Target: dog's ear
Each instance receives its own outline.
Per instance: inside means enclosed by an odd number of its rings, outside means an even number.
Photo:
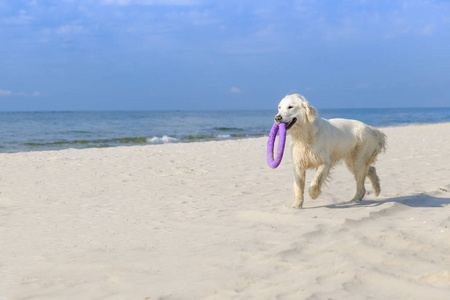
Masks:
[[[301,103],[305,111],[305,114],[308,122],[312,124],[314,121],[317,115],[317,110],[307,102],[306,101]]]

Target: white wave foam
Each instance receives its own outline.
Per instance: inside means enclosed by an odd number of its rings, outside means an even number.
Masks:
[[[169,143],[178,141],[178,139],[170,137],[166,135],[165,135],[161,137],[155,137],[149,138],[148,137],[147,142],[152,143]]]
[[[217,138],[219,138],[226,139],[231,137],[232,136],[227,134],[225,135],[218,135]]]

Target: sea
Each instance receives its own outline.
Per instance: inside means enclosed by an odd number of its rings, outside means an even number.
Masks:
[[[251,138],[268,136],[277,110],[255,110],[253,111],[131,111],[97,112],[0,112],[0,153],[52,150],[58,150],[70,148],[96,148],[141,145],[153,145],[167,143],[183,143]],[[450,122],[450,107],[446,108],[407,108],[365,109],[322,109],[318,111],[321,118],[342,118],[355,119],[376,127],[400,126],[407,125],[446,122]]]

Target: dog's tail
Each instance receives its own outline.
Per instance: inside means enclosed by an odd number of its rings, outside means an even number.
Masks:
[[[381,131],[371,126],[370,126],[372,133],[375,137],[378,142],[378,148],[377,146],[376,152],[380,153],[385,151],[387,146],[387,136]]]
[[[387,136],[381,131],[377,129],[375,129],[375,133],[378,140],[380,152],[384,152],[386,150],[387,144]]]

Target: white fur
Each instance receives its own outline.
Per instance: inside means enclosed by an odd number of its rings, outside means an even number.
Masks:
[[[332,119],[328,120],[317,117],[317,112],[302,95],[295,94],[284,97],[279,104],[279,112],[274,121],[290,124],[296,118],[297,120],[288,131],[291,136],[291,142],[294,167],[294,199],[293,207],[301,208],[304,200],[305,177],[306,169],[317,169],[317,173],[310,186],[309,193],[312,199],[316,199],[321,193],[322,186],[326,181],[332,167],[343,159],[347,167],[354,175],[356,182],[356,193],[352,201],[359,202],[365,195],[364,183],[367,176],[370,180],[376,197],[380,192],[380,186],[374,163],[377,155],[386,148],[386,136],[380,131],[359,121],[344,119]]]

